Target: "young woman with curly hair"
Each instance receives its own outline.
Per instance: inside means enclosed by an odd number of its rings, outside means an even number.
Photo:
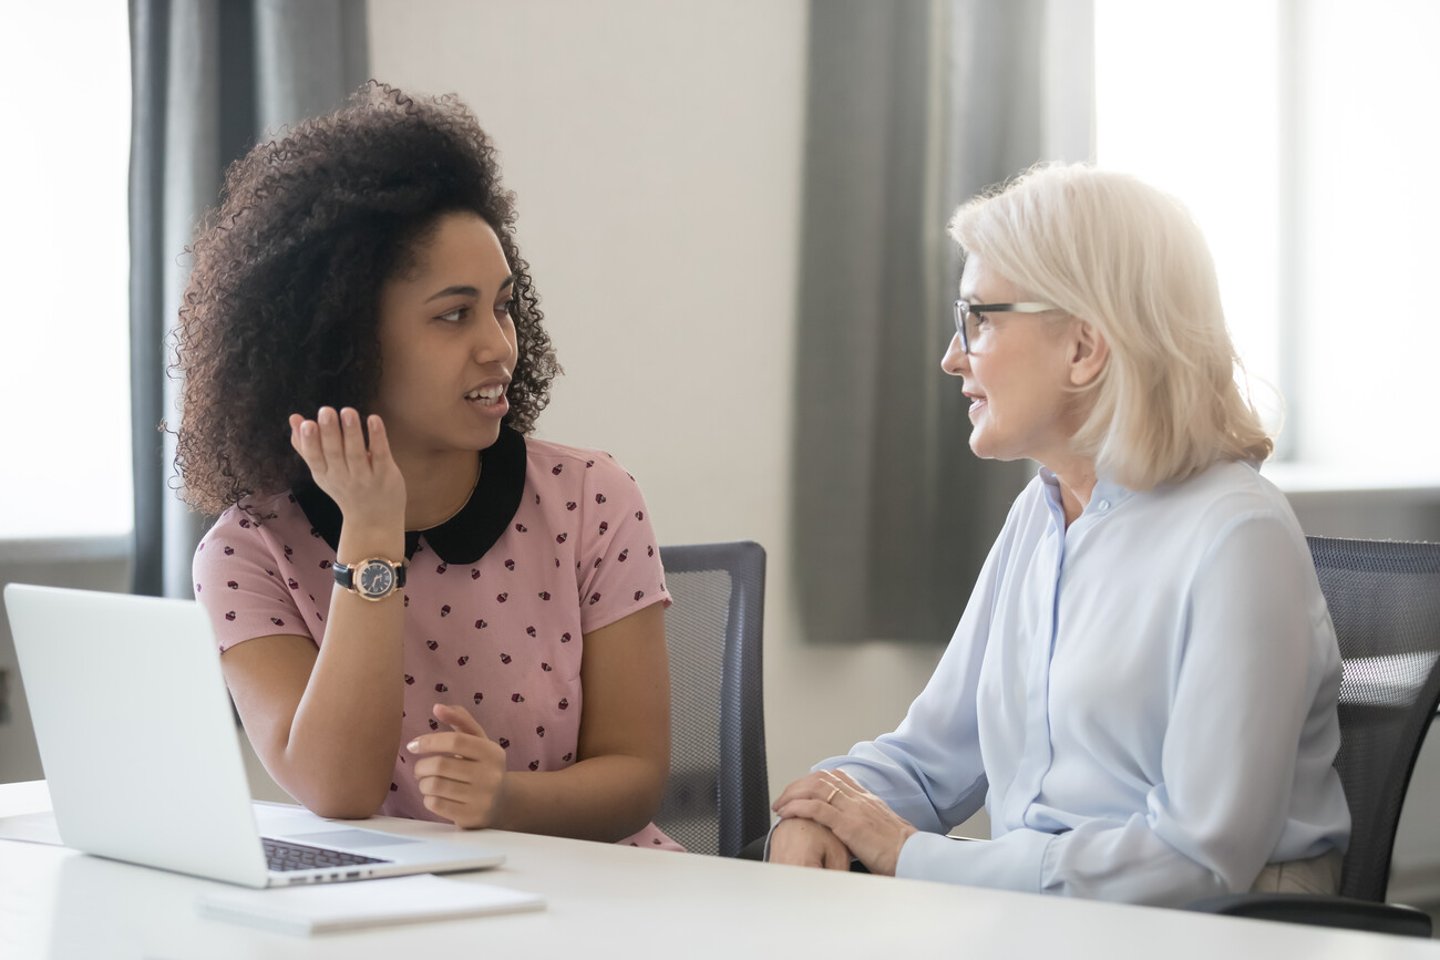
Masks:
[[[177,462],[190,503],[220,517],[195,554],[195,591],[217,629],[225,676],[250,739],[273,779],[317,814],[348,818],[388,814],[676,849],[653,824],[669,762],[669,698],[663,610],[669,599],[648,514],[636,482],[606,454],[528,438],[558,370],[526,262],[515,247],[513,197],[502,189],[494,148],[469,111],[455,98],[421,99],[372,82],[345,108],[256,147],[229,171],[222,199],[197,235],[176,347],[184,384]]]

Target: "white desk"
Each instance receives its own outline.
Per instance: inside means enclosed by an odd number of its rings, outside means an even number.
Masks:
[[[1276,958],[1436,958],[1440,947],[1427,941],[978,889],[678,854],[496,831],[463,835],[508,854],[504,867],[467,875],[481,881],[539,892],[548,900],[541,912],[296,937],[200,918],[193,905],[198,891],[222,884],[81,855],[60,847],[0,840],[0,957],[8,959],[124,957],[320,957],[402,960],[447,956],[573,958],[712,957],[745,960],[779,956],[807,960],[865,957],[905,960],[935,957],[1138,958],[1142,960]],[[0,785],[0,818],[50,809],[44,782]],[[373,825],[409,835],[452,831],[441,825],[389,819]]]

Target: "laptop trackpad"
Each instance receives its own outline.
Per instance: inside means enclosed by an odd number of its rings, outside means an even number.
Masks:
[[[352,849],[418,843],[423,841],[415,839],[363,829],[344,829],[340,830],[305,833],[290,833],[285,836],[296,842],[322,846],[328,846]]]

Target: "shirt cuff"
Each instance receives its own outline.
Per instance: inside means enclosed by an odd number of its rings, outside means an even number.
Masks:
[[[896,876],[1025,892],[1042,892],[1042,866],[1047,848],[1057,838],[1053,835],[1037,831],[1020,830],[1006,834],[999,840],[968,842],[929,832],[916,832],[903,845],[896,865]]]

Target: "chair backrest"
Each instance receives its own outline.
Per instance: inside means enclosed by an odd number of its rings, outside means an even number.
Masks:
[[[1440,543],[1350,540],[1310,537],[1309,544],[1337,636],[1344,665],[1339,699],[1341,745],[1335,764],[1341,777],[1352,818],[1352,833],[1341,880],[1341,895],[1381,902],[1385,900],[1392,852],[1402,806],[1418,753],[1440,699]]]
[[[767,832],[770,820],[763,716],[762,651],[765,551],[753,541],[661,547],[661,556],[673,604],[665,613],[672,688],[672,770],[656,824],[692,852],[734,856],[745,844]]]

